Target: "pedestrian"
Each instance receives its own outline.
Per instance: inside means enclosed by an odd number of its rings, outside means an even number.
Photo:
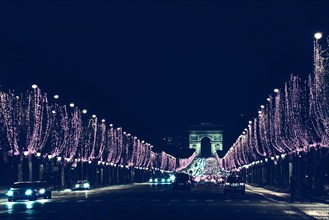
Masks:
[[[303,204],[304,200],[304,199],[308,199],[308,187],[309,189],[308,184],[306,176],[301,182],[301,201]]]
[[[296,183],[295,178],[291,176],[290,179],[290,202],[294,203],[292,202],[294,202],[294,198],[296,193]]]

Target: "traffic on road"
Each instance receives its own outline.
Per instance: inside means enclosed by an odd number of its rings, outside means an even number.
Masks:
[[[60,191],[52,191],[52,195],[50,198],[42,197],[30,201],[30,198],[19,200],[13,199],[9,200],[10,195],[0,199],[0,219],[7,219],[101,219],[107,216],[107,219],[126,219],[130,218],[137,219],[198,219],[208,217],[235,219],[254,219],[310,219],[327,220],[329,207],[328,203],[311,201],[290,203],[288,193],[280,193],[262,188],[249,185],[238,179],[237,191],[232,190],[228,193],[224,193],[227,189],[226,184],[229,183],[232,189],[236,183],[227,178],[224,184],[212,184],[198,183],[192,184],[192,180],[187,176],[179,175],[172,177],[172,183],[163,183],[155,184],[151,182],[126,185],[119,185],[106,187],[92,188],[88,190],[76,190],[68,189]],[[240,183],[244,183],[243,188],[245,193],[241,193]],[[182,182],[189,185],[178,185]],[[178,190],[177,186],[181,186],[182,190]]]

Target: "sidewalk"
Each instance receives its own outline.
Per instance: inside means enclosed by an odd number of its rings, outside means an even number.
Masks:
[[[329,195],[327,191],[325,194],[321,195],[317,195],[311,194],[313,195],[309,195],[309,199],[305,199],[307,200],[305,201],[310,200],[314,202],[317,202],[329,204]],[[284,193],[290,196],[290,192],[289,189],[284,189],[272,186],[262,185],[258,184],[254,184],[248,183],[250,185],[256,187],[262,188],[275,192]],[[300,193],[297,189],[296,198],[297,201],[301,201]]]

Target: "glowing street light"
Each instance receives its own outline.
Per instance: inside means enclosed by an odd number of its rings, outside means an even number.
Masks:
[[[39,87],[35,84],[33,84],[32,87],[33,89],[37,89],[35,88]]]
[[[92,116],[92,118],[96,118],[97,117],[94,113]]]
[[[74,103],[70,103],[70,107],[74,108],[73,107],[75,106]]]
[[[82,111],[83,114],[86,114],[87,112],[86,108],[85,110],[84,108]]]
[[[23,152],[24,156],[28,156],[28,151],[25,151]]]
[[[57,112],[54,110],[52,110],[52,113],[55,114]]]
[[[54,95],[54,98],[57,99],[59,98],[59,95]]]
[[[322,38],[322,33],[318,32],[314,34],[314,37],[318,40]]]
[[[101,123],[105,123],[105,119],[100,120],[103,122]]]
[[[275,88],[277,89],[274,89],[274,92],[277,93],[279,92],[279,89]]]

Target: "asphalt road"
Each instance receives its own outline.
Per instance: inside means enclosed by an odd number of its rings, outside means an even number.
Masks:
[[[222,189],[215,185],[209,186],[204,185],[193,188],[191,192],[172,192],[170,185],[165,185],[155,186],[147,184],[134,184],[135,185],[109,187],[84,191],[54,193],[52,199],[42,199],[35,201],[26,201],[8,202],[4,199],[0,200],[0,220],[11,219],[19,220],[28,219],[111,219],[138,219],[142,220],[155,219],[164,219],[168,220],[179,219],[189,220],[196,219],[200,220],[211,219],[245,219],[260,220],[273,219],[277,220],[288,219],[314,219],[329,220],[329,205],[320,203],[289,203],[287,195],[285,194],[276,193],[259,188],[247,186],[246,195],[236,194],[223,194]]]

